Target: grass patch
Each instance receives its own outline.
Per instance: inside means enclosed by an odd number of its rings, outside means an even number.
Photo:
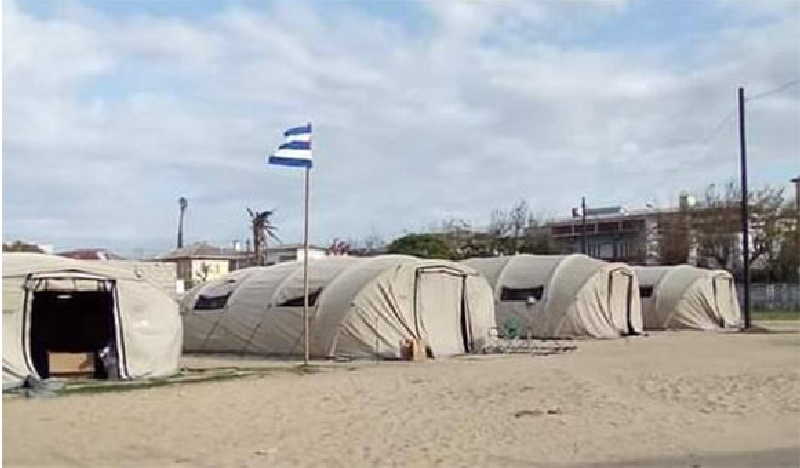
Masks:
[[[177,375],[165,378],[129,381],[75,381],[67,382],[63,388],[55,392],[61,395],[78,394],[92,394],[114,392],[122,392],[170,386],[230,380],[254,376],[263,376],[277,372],[292,373],[299,375],[308,375],[322,372],[321,366],[300,364],[295,366],[247,367],[235,367],[200,369],[193,369],[185,368]]]
[[[130,380],[88,380],[82,379],[60,380],[61,384],[53,388],[29,389],[21,387],[3,391],[4,397],[16,394],[37,397],[49,397],[63,395],[108,393],[113,392],[123,392],[179,385],[231,380],[249,377],[256,377],[260,378],[277,373],[302,375],[313,375],[335,367],[329,365],[302,364],[298,365],[274,366],[238,366],[207,368],[181,368],[178,373],[170,377]]]
[[[321,372],[322,369],[318,366],[310,364],[301,364],[292,368],[293,371],[301,375],[314,374]]]
[[[155,379],[140,381],[123,381],[96,383],[92,382],[88,383],[67,383],[63,389],[57,391],[58,394],[66,395],[73,394],[90,394],[131,391],[185,384],[200,383],[229,380],[246,377],[257,374],[253,372],[246,372],[244,373],[232,373],[214,374],[201,376],[185,377],[180,376],[171,378]]]
[[[758,320],[768,321],[772,320],[800,320],[800,310],[780,309],[770,310],[758,309],[752,311],[751,320]]]

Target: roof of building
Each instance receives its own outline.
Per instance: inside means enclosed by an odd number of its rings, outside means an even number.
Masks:
[[[239,259],[248,255],[247,252],[237,250],[229,248],[223,248],[214,246],[206,242],[196,242],[184,247],[175,249],[164,254],[157,256],[156,259],[161,260],[188,258],[206,258],[229,259]]]
[[[660,214],[677,212],[678,208],[646,208],[642,209],[632,209],[621,212],[598,214],[587,214],[586,218],[589,222],[600,220],[619,220],[635,218],[644,218],[650,216],[656,216]],[[573,224],[582,222],[581,216],[571,216],[555,219],[547,222],[546,225],[549,226],[561,224]]]
[[[106,249],[100,248],[87,248],[83,249],[76,249],[57,253],[56,255],[63,257],[81,260],[125,260],[125,258]]]

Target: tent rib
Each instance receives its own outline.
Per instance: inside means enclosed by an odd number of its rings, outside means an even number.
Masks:
[[[548,290],[551,291],[555,288],[556,281],[560,274],[562,269],[564,269],[568,261],[573,261],[580,256],[576,255],[569,255],[560,260],[553,269],[548,282]],[[568,313],[564,313],[561,317],[554,331],[554,336],[559,336],[564,323],[567,318]],[[575,293],[575,297],[578,297],[580,293],[586,285],[586,282],[578,287]],[[547,308],[550,302],[550,296],[548,295],[545,302],[544,307]],[[544,294],[547,294],[546,290]]]
[[[507,271],[510,268],[512,261],[516,256],[507,256],[505,262],[500,268],[500,272],[497,277],[496,284],[491,286],[493,286],[493,293],[496,298],[496,300],[500,300],[500,292],[504,283],[504,279]]]
[[[261,319],[254,329],[243,350],[245,352],[251,344],[264,322],[267,320],[269,312],[274,305],[279,295],[290,281],[302,271],[301,265],[296,265],[292,272],[287,275],[278,285],[264,307],[261,314]],[[293,347],[297,347],[297,341],[293,346]]]
[[[318,307],[315,311],[314,317],[316,320],[317,315],[325,313],[325,304],[329,301],[330,291],[335,289],[347,276],[350,273],[359,269],[364,268],[371,264],[371,261],[379,257],[375,257],[363,263],[357,261],[347,266],[337,273],[331,281],[322,290],[322,292],[317,302]],[[330,346],[331,348],[326,351],[327,354],[331,354],[337,341],[341,326],[341,323],[335,332],[334,332]]]

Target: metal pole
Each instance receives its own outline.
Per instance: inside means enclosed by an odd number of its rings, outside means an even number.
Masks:
[[[583,242],[582,243],[582,253],[588,256],[588,241],[586,229],[586,206],[585,197],[582,197],[581,205],[582,223]]]
[[[744,280],[744,325],[745,329],[751,328],[750,301],[750,269],[749,246],[749,211],[747,177],[746,155],[744,103],[744,89],[740,87],[738,91],[739,124],[740,142],[741,170],[741,189],[742,193],[741,204],[741,217],[743,252]]]
[[[795,226],[795,255],[800,257],[800,176],[791,179],[791,181],[795,186],[795,219],[796,217]],[[800,308],[800,296],[796,295],[800,293],[800,264],[798,264],[796,269],[798,286],[797,293],[795,296],[795,307]]]
[[[183,248],[183,228],[185,211],[188,205],[188,200],[184,197],[180,197],[179,200],[180,212],[178,229],[177,242],[177,248]]]
[[[308,248],[309,226],[309,203],[310,181],[310,167],[305,167],[305,201],[304,254],[304,308],[303,312],[304,332],[304,364],[308,366],[309,356],[309,325],[308,306],[309,299],[308,294],[309,290],[308,271]]]

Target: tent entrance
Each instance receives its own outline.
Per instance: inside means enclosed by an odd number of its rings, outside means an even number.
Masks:
[[[612,270],[609,277],[609,289],[608,293],[609,309],[613,324],[621,333],[631,335],[636,334],[632,321],[632,312],[633,294],[639,294],[639,291],[633,291],[633,276],[628,272],[621,269]]]
[[[26,307],[23,337],[25,344],[26,360],[32,373],[44,379],[53,376],[86,376],[99,379],[117,378],[123,375],[119,349],[119,332],[115,282],[108,279],[84,276],[50,277],[30,277],[26,283]]]
[[[716,311],[719,326],[723,328],[736,323],[736,319],[731,319],[731,310],[736,310],[735,297],[733,282],[731,278],[717,275],[712,278],[712,289],[714,296],[714,304]]]
[[[432,266],[418,269],[415,278],[415,317],[420,335],[426,337],[430,353],[435,357],[446,355],[464,354],[472,349],[471,324],[466,293],[467,274],[445,267]]]

